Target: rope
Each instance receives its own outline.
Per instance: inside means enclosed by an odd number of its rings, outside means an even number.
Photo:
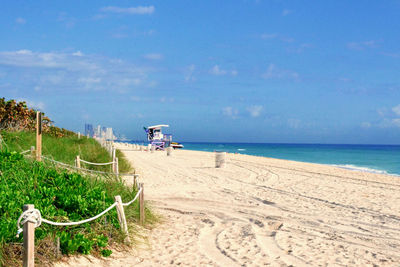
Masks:
[[[57,161],[54,160],[44,156],[41,156],[42,158],[47,160],[65,167],[74,169],[78,170],[85,171],[93,173],[97,173],[111,175],[109,174],[114,175],[114,173],[99,171],[86,169],[84,168],[79,168],[72,165],[67,164]]]
[[[20,216],[17,221],[17,225],[18,229],[16,237],[18,238],[20,233],[23,232],[23,228],[21,227],[21,223],[23,226],[26,222],[30,222],[35,223],[35,228],[40,226],[42,221],[40,211],[37,209],[33,209],[31,210],[27,210],[23,212]],[[22,219],[22,223],[21,221]]]
[[[42,218],[42,222],[52,225],[59,226],[68,226],[77,225],[90,222],[100,217],[116,206],[117,204],[115,201],[112,205],[102,212],[95,216],[91,218],[84,220],[83,220],[76,222],[55,222]]]
[[[80,159],[80,161],[88,164],[101,166],[104,165],[110,165],[114,163],[115,162],[101,163],[96,163],[90,162]]]
[[[30,150],[25,150],[27,151],[20,152],[20,154],[24,154],[32,151]]]
[[[123,206],[128,206],[134,202],[139,196],[142,191],[142,188],[140,188],[135,197],[130,201],[126,203],[122,203]]]
[[[97,219],[105,214],[117,205],[117,202],[114,202],[113,204],[103,211],[95,216],[88,219],[83,220],[75,222],[56,222],[52,221],[42,218],[40,211],[37,209],[28,210],[23,212],[20,216],[17,221],[17,225],[18,229],[16,237],[19,237],[19,234],[24,231],[21,226],[27,222],[31,222],[35,224],[34,226],[35,228],[40,226],[42,222],[45,223],[56,226],[69,226],[78,225],[90,222]],[[142,191],[142,188],[140,188],[135,197],[130,201],[126,203],[120,203],[124,206],[128,206],[134,202],[139,196]]]

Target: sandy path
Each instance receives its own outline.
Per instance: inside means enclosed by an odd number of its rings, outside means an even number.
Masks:
[[[345,266],[349,265],[366,266],[400,266],[400,178],[345,170],[328,166],[233,154],[227,154],[227,165],[225,169],[214,169],[214,153],[191,151],[175,151],[171,157],[167,157],[165,152],[153,152],[127,151],[127,156],[141,175],[141,181],[145,183],[145,196],[163,217],[165,222],[149,233],[149,247],[116,254],[106,261],[81,257],[70,260],[70,266],[126,266],[152,266],[171,265],[194,266],[261,266],[265,265],[280,266],[326,265]]]

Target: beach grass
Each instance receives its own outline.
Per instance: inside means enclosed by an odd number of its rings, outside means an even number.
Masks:
[[[79,155],[81,159],[91,162],[100,163],[111,162],[112,158],[109,154],[95,139],[82,136],[79,138],[76,134],[58,137],[48,133],[44,133],[42,139],[42,154],[53,159],[70,165],[74,165],[76,156]],[[15,151],[20,152],[29,150],[31,146],[35,146],[36,141],[35,132],[31,131],[14,132],[2,131],[0,133],[8,147],[9,151]],[[117,151],[116,155],[117,155],[119,162],[119,173],[126,173],[134,170],[121,151]],[[94,170],[112,172],[111,165],[103,166],[95,166],[82,163],[82,167]]]

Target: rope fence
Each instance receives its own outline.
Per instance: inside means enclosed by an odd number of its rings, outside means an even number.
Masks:
[[[80,161],[85,163],[91,165],[101,166],[114,164],[114,162],[100,163],[95,163],[86,161],[82,159],[80,159]]]
[[[24,246],[23,266],[34,266],[34,248],[35,228],[39,228],[42,223],[45,223],[56,226],[72,226],[87,223],[96,220],[111,210],[116,207],[119,222],[122,230],[126,236],[126,241],[130,242],[128,229],[127,226],[124,209],[123,207],[131,205],[134,202],[139,198],[139,207],[140,211],[139,216],[140,224],[144,224],[145,217],[144,208],[144,186],[142,182],[135,196],[130,202],[123,203],[120,196],[115,196],[115,202],[102,212],[90,218],[75,222],[56,222],[43,218],[40,210],[34,208],[34,205],[30,204],[24,205],[23,212],[19,217],[17,221],[17,238],[23,232]]]

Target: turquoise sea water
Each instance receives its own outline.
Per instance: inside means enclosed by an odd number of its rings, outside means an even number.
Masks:
[[[400,175],[400,145],[346,145],[306,144],[271,144],[227,143],[183,143],[185,149],[203,151],[221,151],[268,157],[306,162],[334,165],[345,168],[371,172],[382,173],[396,175]]]

